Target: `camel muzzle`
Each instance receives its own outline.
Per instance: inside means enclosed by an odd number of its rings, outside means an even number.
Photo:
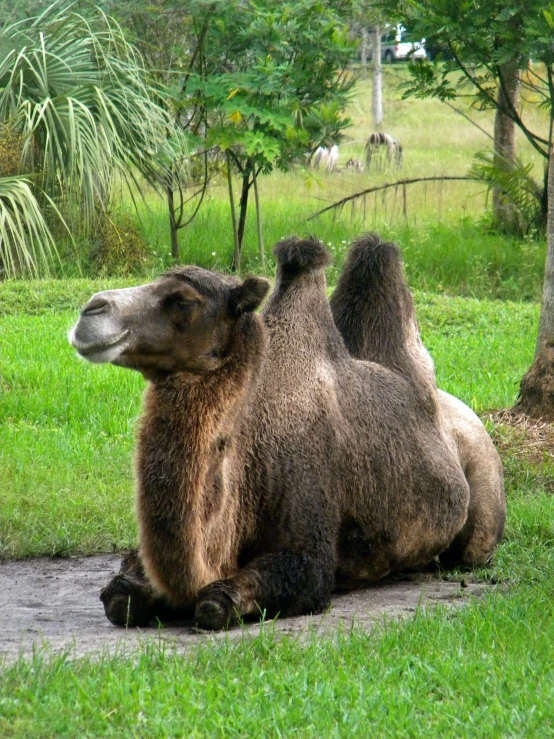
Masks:
[[[80,355],[89,361],[96,363],[107,363],[112,362],[118,358],[128,345],[129,329],[124,327],[118,314],[119,312],[108,298],[101,293],[94,296],[83,308],[79,319],[69,334],[69,342]]]

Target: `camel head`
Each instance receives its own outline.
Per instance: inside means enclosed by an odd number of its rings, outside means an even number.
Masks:
[[[112,364],[138,370],[150,379],[176,372],[203,373],[215,370],[222,365],[232,343],[235,327],[241,316],[256,309],[267,293],[270,284],[262,278],[250,277],[241,282],[235,278],[221,275],[193,266],[171,270],[155,282],[138,287],[105,291],[95,294],[83,308],[79,319],[69,334],[69,341],[81,356],[91,362]]]

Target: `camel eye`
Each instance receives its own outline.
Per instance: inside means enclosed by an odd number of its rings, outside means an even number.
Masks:
[[[185,298],[182,294],[177,292],[171,295],[167,298],[166,303],[167,307],[174,309],[183,310],[188,310],[193,307],[194,301]]]
[[[192,319],[194,312],[195,301],[187,299],[180,293],[174,293],[166,298],[165,303],[165,308],[170,319],[176,326],[188,325]]]

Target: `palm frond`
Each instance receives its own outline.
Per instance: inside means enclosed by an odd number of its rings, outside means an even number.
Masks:
[[[0,271],[10,278],[25,271],[35,276],[49,271],[49,266],[57,255],[55,244],[49,229],[43,216],[41,208],[33,193],[29,180],[23,177],[2,177],[0,181]]]
[[[99,210],[104,206],[115,177],[132,178],[137,171],[155,185],[159,181],[169,158],[168,139],[175,137],[176,131],[170,115],[161,103],[161,91],[153,90],[146,81],[148,77],[137,52],[126,40],[122,31],[114,21],[103,15],[93,26],[83,17],[75,13],[52,10],[35,19],[20,22],[3,30],[0,36],[1,49],[10,49],[0,61],[0,122],[8,122],[24,137],[23,157],[29,171],[40,174],[40,185],[70,218],[72,228],[92,228]]]
[[[542,207],[542,189],[532,176],[532,164],[524,164],[517,156],[510,166],[500,167],[495,164],[495,156],[493,152],[482,152],[476,155],[475,161],[468,175],[474,179],[486,183],[489,187],[498,189],[506,199],[514,204],[522,219],[525,230],[534,230],[541,231],[545,229],[544,215]]]

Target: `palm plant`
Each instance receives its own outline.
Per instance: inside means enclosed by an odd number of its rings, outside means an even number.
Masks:
[[[47,264],[55,251],[46,211],[55,212],[71,232],[89,233],[107,204],[115,180],[136,181],[137,173],[153,183],[159,182],[171,156],[170,145],[174,141],[172,120],[161,102],[161,92],[150,87],[140,56],[126,40],[120,28],[112,19],[100,14],[93,23],[77,13],[61,10],[54,6],[38,17],[13,24],[0,32],[0,123],[19,134],[22,143],[20,150],[20,173],[27,176],[23,179],[0,179],[0,259],[7,274],[13,274],[18,266],[36,272]],[[15,225],[2,228],[7,222]]]
[[[546,226],[546,188],[537,183],[533,175],[533,165],[523,163],[516,155],[513,162],[505,162],[505,166],[499,167],[495,161],[495,155],[490,151],[477,154],[469,176],[481,182],[485,182],[489,187],[497,189],[503,197],[513,204],[518,214],[520,227],[523,232],[532,231],[544,233]],[[496,160],[500,157],[496,153]]]

